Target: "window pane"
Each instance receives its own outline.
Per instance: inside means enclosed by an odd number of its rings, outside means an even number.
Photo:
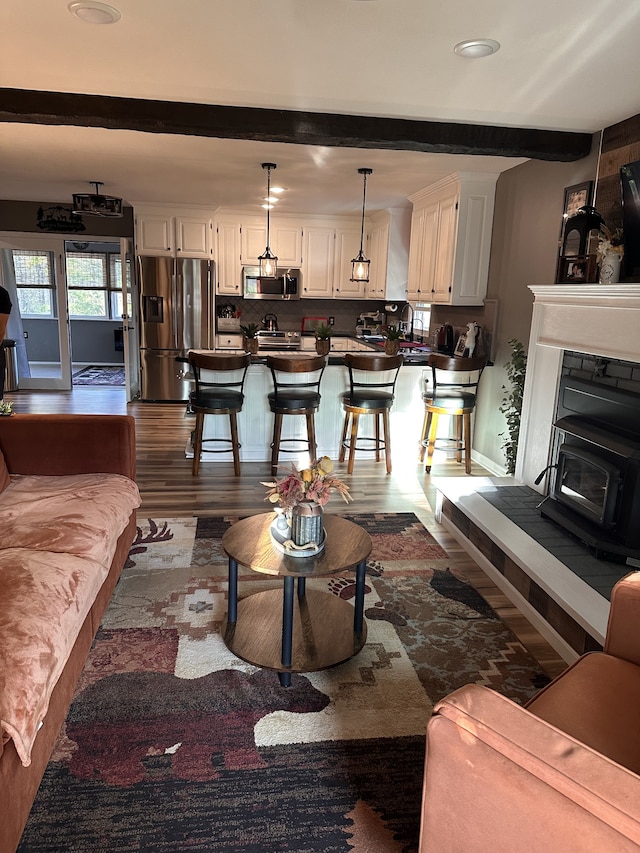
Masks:
[[[51,304],[51,290],[42,288],[18,288],[17,292],[20,311],[22,316],[33,315],[37,315],[50,317],[53,316]]]
[[[16,283],[18,286],[25,285],[33,285],[52,286],[52,281],[49,253],[32,250],[12,250]]]
[[[74,253],[68,252],[66,256],[67,274],[67,282],[69,287],[88,287],[103,288],[107,287],[106,274],[106,258],[104,254]]]
[[[69,290],[69,315],[77,317],[107,317],[105,296],[107,291],[101,290]]]

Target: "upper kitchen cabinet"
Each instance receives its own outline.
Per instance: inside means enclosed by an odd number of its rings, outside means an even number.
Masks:
[[[335,248],[333,296],[337,298],[350,299],[365,299],[367,282],[351,280],[353,259],[357,257],[360,250],[361,227],[359,223],[357,227],[339,225],[335,230]]]
[[[367,299],[402,301],[406,299],[408,272],[409,249],[411,228],[411,211],[407,209],[388,209],[371,215],[371,230],[366,252],[370,260],[370,277],[366,287],[366,295]]]
[[[212,223],[211,219],[207,214],[193,213],[174,215],[166,213],[136,209],[136,253],[146,255],[179,256],[209,259],[213,256]]]
[[[411,231],[407,293],[407,300],[454,305],[482,305],[486,294],[496,183],[498,175],[493,173],[456,173],[408,197],[414,206],[411,221]]]
[[[242,291],[241,227],[238,221],[232,220],[219,219],[216,224],[216,248],[215,257],[216,293],[229,296],[242,297]]]
[[[335,251],[335,231],[333,227],[314,224],[304,226],[303,233],[302,278],[302,288],[301,297],[306,298],[333,298],[333,274]]]
[[[288,224],[273,218],[270,224],[270,247],[272,252],[278,259],[278,266],[300,268],[302,255],[302,226],[295,223]],[[243,218],[241,228],[242,254],[242,263],[246,265],[259,265],[259,256],[264,253],[266,246],[266,221],[262,219],[250,220]]]

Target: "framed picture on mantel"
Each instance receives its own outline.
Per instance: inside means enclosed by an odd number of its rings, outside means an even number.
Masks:
[[[563,226],[566,219],[576,214],[581,207],[591,204],[593,188],[593,181],[588,181],[581,184],[575,185],[565,188],[564,192],[563,215]]]
[[[580,284],[596,283],[597,265],[597,255],[590,254],[582,256],[561,256],[559,260],[557,283]]]

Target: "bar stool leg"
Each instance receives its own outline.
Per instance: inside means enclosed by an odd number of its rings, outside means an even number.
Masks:
[[[426,410],[425,408],[419,450],[419,461],[421,464],[424,460],[426,446],[426,441],[431,421],[431,413]]]
[[[317,452],[315,429],[315,421],[313,412],[307,412],[306,416],[307,434],[310,459],[310,465],[316,460]]]
[[[229,415],[230,420],[231,438],[234,466],[234,470],[235,476],[240,476],[241,471],[240,469],[239,446],[236,412],[230,412]]]
[[[471,475],[471,417],[470,413],[465,413],[462,417],[464,424],[464,436],[465,458],[465,471],[467,475]]]
[[[389,413],[386,408],[382,413],[384,441],[386,468],[387,474],[390,474],[392,470],[391,455],[390,429],[389,420]]]
[[[352,474],[353,472],[355,457],[356,442],[358,430],[359,416],[359,412],[351,412],[351,430],[348,465],[348,474]]]
[[[463,435],[463,417],[459,415],[454,415],[456,434],[456,460],[459,464],[462,460],[462,450],[464,446]]]
[[[339,462],[344,462],[345,455],[346,449],[346,441],[350,417],[349,411],[345,412],[341,442],[339,454]]]
[[[202,440],[204,421],[204,412],[197,412],[194,434],[193,447],[194,453],[192,465],[192,476],[198,476],[199,472],[200,460],[202,449]]]
[[[282,414],[275,413],[274,418],[274,429],[272,445],[271,464],[271,472],[272,476],[275,476],[277,472],[279,456],[279,450],[282,428]]]
[[[381,451],[380,430],[380,422],[381,412],[377,412],[374,416],[375,426],[375,455],[376,463],[380,461],[381,456],[380,449]]]
[[[427,462],[424,470],[429,474],[431,470],[432,462],[436,439],[439,414],[434,412],[435,413],[431,413],[431,422],[428,435],[427,458]]]

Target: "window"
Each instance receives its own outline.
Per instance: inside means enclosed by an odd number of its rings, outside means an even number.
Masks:
[[[13,249],[12,253],[14,272],[17,290],[18,301],[21,317],[55,317],[53,253],[47,251],[29,250],[19,250]]]
[[[113,252],[75,252],[67,251],[66,256],[67,281],[69,304],[69,313],[72,318],[97,319],[117,319],[122,315],[122,267],[120,254]]]

